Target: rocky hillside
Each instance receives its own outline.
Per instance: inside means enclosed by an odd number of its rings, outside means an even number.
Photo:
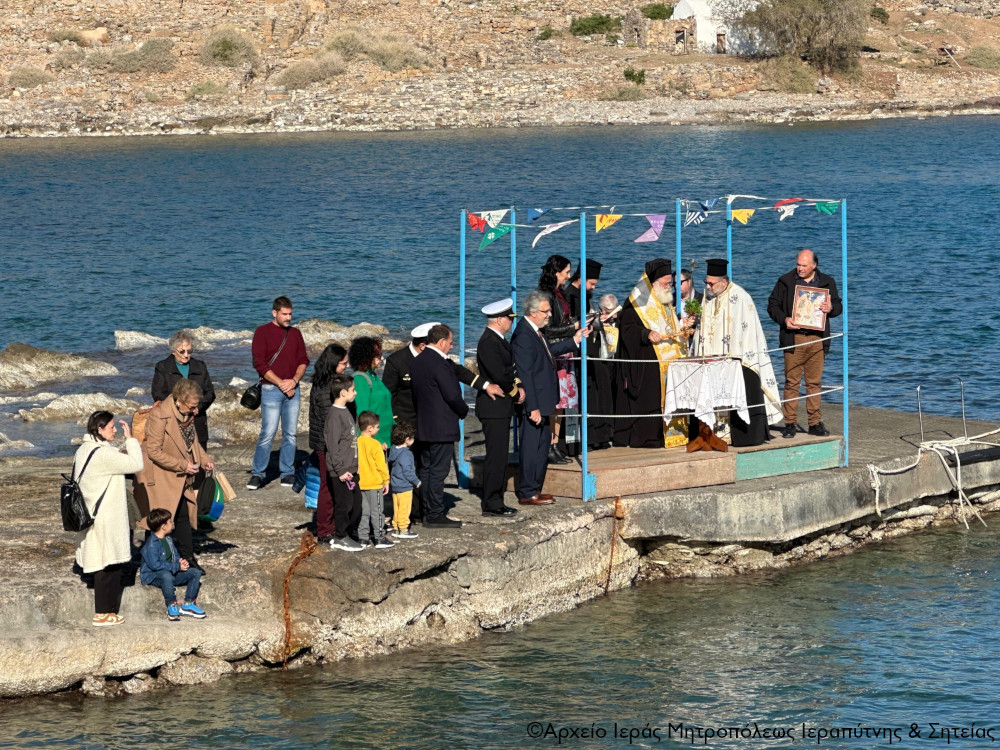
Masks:
[[[573,36],[568,32],[572,19],[593,14],[622,15],[630,6],[604,0],[516,3],[505,0],[134,0],[39,0],[31,3],[7,3],[0,24],[0,127],[5,135],[46,134],[196,132],[209,130],[382,129],[535,125],[582,122],[668,122],[842,117],[913,111],[993,108],[1000,89],[1000,26],[992,0],[949,4],[935,0],[919,7],[891,0],[882,19],[872,18],[861,76],[821,79],[804,69],[786,70],[722,55],[683,55],[622,45],[611,35]],[[645,74],[641,87],[625,80],[628,68]],[[941,47],[950,47],[952,57],[939,55]]]

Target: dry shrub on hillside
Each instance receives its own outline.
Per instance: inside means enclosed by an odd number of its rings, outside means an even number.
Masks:
[[[335,52],[326,52],[314,58],[296,63],[281,73],[276,80],[277,84],[289,90],[302,89],[312,84],[327,81],[346,71],[346,64],[341,56]]]
[[[1000,52],[994,47],[986,45],[978,45],[970,48],[966,56],[966,62],[971,66],[983,69],[991,70],[1000,68]]]
[[[52,81],[54,78],[43,70],[32,67],[19,67],[12,70],[9,76],[8,82],[11,87],[27,89],[35,87]]]
[[[815,92],[817,81],[815,71],[809,66],[798,59],[791,56],[784,56],[769,59],[762,63],[760,70],[762,80],[778,91],[786,93],[798,93],[802,94]]]
[[[202,81],[192,86],[185,95],[187,100],[219,98],[229,93],[228,87],[219,83],[212,81]]]
[[[401,37],[392,35],[371,33],[356,27],[349,27],[337,35],[327,44],[326,49],[338,53],[345,61],[350,61],[364,54],[381,67],[391,72],[396,72],[408,67],[419,68],[427,66],[426,59],[415,46]]]
[[[111,69],[114,59],[112,53],[108,50],[98,50],[88,55],[87,55],[82,65],[93,72],[105,72]]]
[[[212,66],[237,67],[247,64],[252,65],[257,62],[257,54],[251,42],[236,30],[228,27],[215,31],[206,41],[200,51],[201,63]]]
[[[600,98],[605,101],[617,101],[621,102],[632,101],[639,101],[645,98],[643,91],[638,85],[633,85],[622,86],[605,94]]]
[[[51,31],[48,35],[48,39],[53,42],[61,43],[65,41],[71,41],[80,46],[87,46],[85,40],[79,31],[71,29],[58,29]]]
[[[51,63],[52,68],[59,70],[68,69],[83,62],[86,55],[81,49],[71,47],[59,51],[55,56]]]
[[[118,73],[161,73],[168,72],[176,66],[178,59],[172,52],[173,42],[169,39],[158,38],[149,40],[144,43],[136,50],[124,53],[120,52],[113,54],[110,65],[110,71]]]

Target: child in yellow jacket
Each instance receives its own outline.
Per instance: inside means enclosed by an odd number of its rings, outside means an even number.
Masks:
[[[375,437],[380,427],[380,420],[378,415],[371,411],[365,410],[358,415],[358,426],[361,434],[358,439],[359,486],[362,494],[362,513],[358,530],[359,538],[364,545],[366,539],[370,538],[370,543],[377,549],[392,548],[393,542],[384,534],[383,496],[388,493],[390,474],[382,446]]]

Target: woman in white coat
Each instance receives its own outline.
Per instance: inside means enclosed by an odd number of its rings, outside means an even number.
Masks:
[[[119,615],[122,593],[122,567],[133,557],[124,476],[141,471],[143,462],[140,444],[131,435],[128,425],[120,421],[126,441],[122,452],[111,445],[117,431],[112,414],[106,411],[96,411],[89,417],[83,442],[76,454],[74,465],[77,479],[89,511],[94,518],[94,524],[79,535],[75,559],[85,573],[94,573],[95,614],[92,622],[94,626],[120,625],[125,619]]]

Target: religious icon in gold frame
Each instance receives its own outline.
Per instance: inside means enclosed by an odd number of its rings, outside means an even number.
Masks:
[[[804,286],[796,286],[795,290],[792,317],[793,324],[802,329],[824,331],[826,323],[826,314],[821,308],[824,302],[830,302],[830,293],[828,289]]]

